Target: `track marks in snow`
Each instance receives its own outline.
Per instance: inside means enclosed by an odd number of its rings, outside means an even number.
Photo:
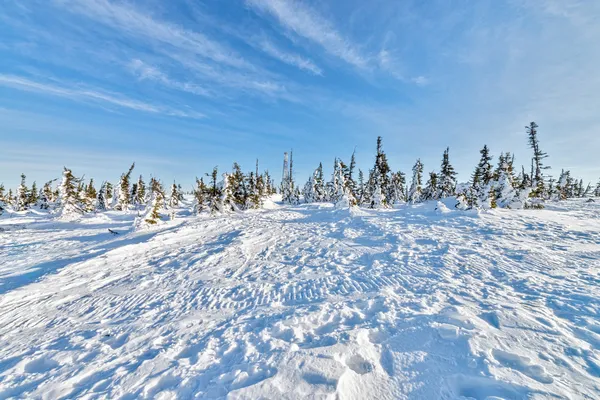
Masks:
[[[48,269],[39,273],[40,282],[24,279],[0,296],[0,397],[109,398],[294,398],[317,397],[398,399],[459,397],[520,399],[537,394],[543,397],[595,398],[600,392],[600,299],[598,274],[593,264],[600,256],[598,224],[579,211],[493,212],[477,215],[452,212],[440,215],[424,210],[424,205],[397,210],[348,212],[308,206],[185,220],[183,224],[144,234],[125,234],[117,240],[105,239],[105,225],[87,226],[82,242],[91,250],[84,258],[71,259],[48,255],[64,261],[57,270]],[[16,246],[25,246],[28,263],[44,260],[47,247],[38,246],[26,230],[11,232],[9,257],[17,257]],[[57,241],[77,236],[77,232],[63,233],[52,230],[45,233]]]

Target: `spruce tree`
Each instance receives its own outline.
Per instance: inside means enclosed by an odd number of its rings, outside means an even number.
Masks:
[[[511,168],[512,162],[509,153],[500,155],[498,167],[495,173],[495,181],[493,187],[492,185],[493,191],[491,198],[491,207],[510,208],[514,205],[517,197],[513,180],[513,176],[511,172]]]
[[[89,182],[86,188],[86,194],[89,199],[95,200],[97,196],[97,192],[94,186],[94,181],[92,177]]]
[[[302,193],[305,203],[311,203],[315,202],[314,185],[314,175],[310,176],[308,180],[304,186]]]
[[[207,188],[202,178],[196,178],[196,187],[194,191],[194,212],[197,214],[201,213],[204,209],[206,200]]]
[[[171,189],[169,201],[169,207],[172,208],[176,208],[179,206],[180,198],[178,187],[174,181],[172,185],[171,184]]]
[[[258,180],[256,175],[254,172],[250,172],[247,177],[246,192],[246,203],[243,208],[250,209],[259,209],[262,205],[262,200],[259,191],[258,184]]]
[[[211,184],[208,190],[208,203],[210,212],[213,213],[221,211],[222,207],[221,195],[221,191],[219,187],[217,182],[218,176],[218,169],[215,165],[211,174],[209,175],[211,179]]]
[[[26,178],[25,174],[21,174],[21,182],[17,189],[16,194],[16,202],[15,207],[16,211],[23,211],[29,208],[29,190],[26,185]]]
[[[41,191],[40,202],[40,209],[48,210],[50,207],[50,203],[52,203],[55,201],[54,194],[52,190],[52,181],[50,181],[45,183]]]
[[[346,177],[346,184],[350,193],[355,200],[358,198],[357,193],[357,184],[355,179],[356,159],[355,154],[355,150],[352,154],[349,167],[347,171],[348,172]]]
[[[224,201],[229,205],[232,211],[243,210],[247,204],[248,198],[248,191],[246,185],[246,179],[238,163],[234,162],[232,169],[232,173],[227,175],[224,179],[226,194]]]
[[[5,192],[5,188],[3,184],[0,184],[0,215],[2,215],[7,208],[6,196]]]
[[[146,190],[145,183],[143,179],[142,175],[140,175],[137,182],[137,189],[133,201],[134,199],[134,203],[138,206],[144,204],[146,201]]]
[[[480,160],[471,178],[471,189],[469,197],[469,205],[472,207],[477,207],[482,206],[488,209],[491,205],[491,200],[490,195],[493,191],[491,186],[494,175],[491,163],[492,157],[486,144],[480,152]],[[504,158],[503,154],[500,158]]]
[[[383,150],[382,145],[382,137],[378,135],[377,142],[377,152],[376,159],[375,168],[378,172],[379,182],[382,192],[385,194],[389,193],[390,176],[391,170],[388,164],[387,157]],[[386,203],[386,200],[383,201]]]
[[[97,194],[96,210],[101,212],[107,210],[107,190],[108,184],[107,182],[103,182]]]
[[[600,178],[597,184],[595,189],[594,194],[596,197],[600,197]]]
[[[266,196],[270,196],[274,194],[275,194],[274,185],[272,179],[268,170],[266,170],[264,174],[265,188],[266,192]]]
[[[438,174],[433,171],[429,173],[429,178],[427,182],[423,191],[423,200],[434,200],[439,199],[438,192]]]
[[[83,214],[84,210],[77,192],[77,189],[80,182],[80,179],[75,178],[70,169],[64,167],[62,183],[59,188],[59,203],[58,201],[59,209],[58,209],[60,217],[74,217]]]
[[[530,197],[542,198],[545,191],[544,185],[545,185],[543,173],[543,170],[550,168],[543,165],[543,160],[548,157],[546,153],[542,152],[540,148],[537,130],[538,126],[535,122],[531,122],[528,126],[525,127],[528,135],[528,141],[530,146],[533,151],[532,164],[531,183],[532,191]]]
[[[360,205],[364,204],[364,196],[365,188],[364,175],[363,171],[359,168],[358,177],[358,183],[356,197],[358,204]]]
[[[314,178],[314,201],[318,202],[322,202],[326,200],[326,194],[324,178],[322,163],[319,163],[319,167],[315,171],[313,176]]]
[[[391,189],[388,198],[391,205],[404,203],[406,200],[406,183],[405,174],[400,171],[396,172],[397,173],[392,173],[390,185]]]
[[[412,203],[418,203],[423,200],[422,195],[422,176],[424,167],[420,159],[418,159],[412,169],[413,173],[411,184],[408,195],[408,201]]]
[[[132,164],[128,171],[121,176],[119,186],[119,195],[118,202],[115,208],[117,210],[123,211],[127,211],[131,203],[130,186],[130,180],[132,172],[135,166],[135,163]]]
[[[107,206],[111,203],[112,203],[114,191],[114,187],[111,182],[106,182],[106,189],[105,193],[107,202]]]
[[[456,179],[456,173],[453,167],[450,163],[449,158],[449,147],[444,151],[441,167],[439,183],[438,189],[439,197],[444,198],[455,195],[455,189],[457,184]]]
[[[32,207],[37,206],[40,199],[39,193],[38,191],[36,182],[34,181],[30,190],[29,193],[28,200],[27,198],[28,207]]]
[[[150,198],[150,202],[147,207],[147,212],[144,218],[145,223],[152,225],[157,224],[160,220],[160,210],[164,208],[165,198],[164,190],[161,183],[155,178],[151,178],[150,182],[151,194]]]

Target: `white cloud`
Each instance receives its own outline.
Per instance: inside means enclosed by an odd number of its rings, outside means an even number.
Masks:
[[[170,48],[174,47],[178,50],[201,56],[222,64],[238,68],[253,69],[253,66],[229,48],[212,40],[198,32],[187,30],[179,26],[155,19],[148,15],[140,12],[132,7],[121,4],[117,4],[107,0],[57,0],[56,4],[61,5],[69,11],[84,15],[94,20],[119,31],[142,39],[150,39],[162,43],[167,54]]]
[[[213,93],[207,89],[199,85],[189,82],[180,82],[172,79],[163,72],[157,68],[149,65],[138,59],[134,59],[129,65],[132,71],[142,80],[149,80],[156,81],[168,87],[197,95],[208,97],[212,97]]]
[[[81,101],[109,104],[115,106],[144,112],[191,118],[201,118],[206,117],[202,114],[197,112],[180,110],[154,105],[125,97],[117,94],[103,92],[95,89],[83,88],[72,88],[37,82],[18,76],[0,74],[0,85],[14,89],[45,94]]]
[[[261,40],[257,45],[261,50],[272,57],[285,63],[310,72],[315,75],[323,75],[322,70],[311,60],[296,54],[286,52],[278,48],[271,42],[265,39]]]
[[[328,53],[335,56],[356,67],[363,69],[368,67],[368,60],[362,56],[354,44],[342,37],[340,33],[333,27],[332,23],[328,21],[316,12],[304,4],[295,1],[279,0],[246,0],[248,5],[261,12],[265,12],[275,17],[282,26],[298,35],[318,44]]]

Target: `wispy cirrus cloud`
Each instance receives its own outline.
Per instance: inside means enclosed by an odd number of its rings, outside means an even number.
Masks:
[[[269,14],[277,20],[282,27],[310,41],[319,45],[328,53],[356,67],[363,69],[368,68],[369,64],[369,59],[361,54],[357,46],[349,40],[343,37],[337,30],[332,23],[323,17],[317,12],[306,5],[297,1],[279,0],[246,0],[246,3],[256,11]]]
[[[37,82],[24,77],[0,74],[0,86],[7,87],[23,91],[33,92],[60,97],[67,98],[76,101],[99,103],[143,112],[190,118],[205,118],[204,114],[193,111],[180,110],[148,103],[133,99],[117,94],[90,88],[76,87],[68,87],[64,84],[60,86],[56,84],[52,84]]]
[[[296,67],[309,72],[315,75],[323,75],[322,69],[315,64],[312,60],[303,57],[299,55],[282,50],[266,39],[262,39],[256,44],[259,49],[270,56],[282,62]]]
[[[106,26],[128,35],[134,36],[138,39],[159,42],[164,46],[163,50],[166,54],[174,49],[203,57],[218,63],[237,68],[248,69],[253,69],[253,65],[248,62],[235,51],[197,31],[192,31],[170,23],[157,19],[146,13],[141,12],[131,6],[106,0],[57,0],[56,4],[63,7],[70,12],[83,15]]]
[[[189,82],[182,82],[172,79],[165,73],[156,67],[147,64],[141,60],[135,59],[130,62],[129,66],[132,72],[137,75],[140,80],[149,80],[158,82],[163,85],[170,88],[190,93],[196,95],[208,97],[213,97],[216,93],[197,84]]]

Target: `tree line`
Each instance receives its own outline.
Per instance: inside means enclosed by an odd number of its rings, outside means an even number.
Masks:
[[[561,200],[580,197],[600,196],[600,180],[594,189],[590,184],[584,187],[583,180],[578,180],[572,177],[570,171],[563,170],[557,180],[544,173],[549,169],[544,160],[549,156],[541,150],[538,134],[538,126],[534,121],[525,127],[529,146],[532,150],[531,167],[528,173],[523,165],[519,172],[515,172],[514,157],[510,152],[501,152],[494,167],[489,147],[485,144],[480,152],[480,160],[467,183],[458,184],[456,172],[450,161],[450,148],[445,148],[439,170],[424,174],[424,164],[418,158],[412,169],[409,183],[404,172],[391,170],[382,146],[382,137],[377,138],[375,162],[366,179],[362,170],[356,168],[355,153],[350,158],[350,163],[345,163],[341,158],[334,158],[332,178],[325,180],[322,163],[320,163],[301,190],[295,183],[291,164],[281,189],[283,201],[294,204],[301,202],[331,202],[344,206],[363,206],[371,208],[383,208],[405,203],[415,203],[452,197],[456,197],[456,207],[460,209],[488,208],[542,208],[545,200]]]
[[[356,156],[352,153],[349,164],[336,156],[330,178],[326,179],[321,162],[301,189],[295,182],[292,157],[285,168],[279,189],[283,202],[291,204],[322,202],[331,202],[342,207],[362,206],[372,208],[385,208],[404,203],[417,203],[454,197],[458,209],[489,208],[543,208],[544,201],[593,196],[600,196],[600,180],[594,189],[590,183],[584,187],[583,180],[572,177],[570,171],[562,170],[557,180],[544,172],[550,168],[544,163],[548,155],[541,150],[536,122],[531,122],[526,128],[528,143],[532,151],[531,163],[528,173],[523,165],[516,173],[514,156],[509,152],[501,152],[494,167],[490,150],[486,144],[480,151],[480,159],[467,183],[458,184],[457,174],[450,161],[450,148],[444,150],[439,170],[424,174],[424,166],[420,159],[415,161],[409,183],[404,172],[391,170],[384,150],[381,137],[377,137],[375,163],[366,176],[356,165]],[[61,216],[75,216],[90,212],[138,210],[140,223],[155,224],[166,210],[172,217],[184,199],[182,187],[174,182],[166,189],[161,181],[153,177],[146,183],[141,175],[132,183],[132,176],[135,166],[134,162],[121,176],[117,184],[105,181],[96,189],[94,181],[76,177],[71,170],[65,167],[59,184],[57,178],[38,188],[35,182],[28,188],[25,175],[21,174],[21,182],[14,192],[0,184],[0,215],[7,209],[22,211],[32,208],[47,210]],[[268,171],[259,172],[258,159],[254,171],[244,173],[238,163],[233,163],[231,171],[220,175],[217,166],[208,174],[198,179],[190,192],[193,196],[192,208],[194,212],[225,212],[261,208],[266,200],[278,191]]]

